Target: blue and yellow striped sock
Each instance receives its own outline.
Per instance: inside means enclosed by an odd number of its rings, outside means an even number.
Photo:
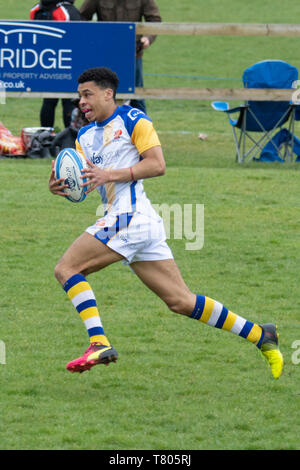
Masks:
[[[63,288],[72,302],[84,323],[88,333],[90,341],[90,343],[99,342],[105,345],[110,346],[109,342],[105,335],[101,321],[94,294],[89,284],[83,275],[79,274],[74,274],[63,286]]]
[[[219,302],[208,297],[197,295],[195,307],[190,317],[191,318],[201,321],[216,328],[222,329],[233,333],[244,338],[253,343],[260,349],[263,337],[263,329],[257,324],[253,323],[230,311]]]

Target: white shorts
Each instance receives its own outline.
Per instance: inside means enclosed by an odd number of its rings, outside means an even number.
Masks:
[[[85,230],[107,246],[121,255],[125,258],[124,264],[130,264],[137,261],[153,261],[157,260],[174,259],[171,250],[166,242],[166,236],[163,221],[157,214],[153,217],[137,212],[132,213],[127,213],[116,215],[109,214],[97,220],[95,224]]]

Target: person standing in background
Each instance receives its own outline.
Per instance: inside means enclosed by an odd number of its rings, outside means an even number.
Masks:
[[[81,17],[77,8],[73,5],[75,0],[65,1],[42,0],[34,6],[30,11],[30,19],[40,21],[42,20],[47,21],[80,21]],[[55,111],[59,100],[56,98],[44,98],[40,114],[40,123],[42,127],[54,127],[55,117]],[[75,107],[72,99],[62,99],[63,115],[63,120],[65,128],[70,127],[72,112]]]
[[[144,20],[147,22],[161,22],[160,12],[155,0],[85,0],[80,9],[82,20],[91,20],[96,13],[98,21],[115,22],[140,22]],[[153,43],[156,37],[155,35],[143,36],[137,35],[136,40],[136,56],[135,87],[143,87],[143,66],[142,59],[144,51]],[[128,103],[133,107],[137,108],[146,113],[146,105],[145,100],[132,100]]]

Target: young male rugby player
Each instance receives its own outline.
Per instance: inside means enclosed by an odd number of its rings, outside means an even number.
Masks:
[[[68,363],[66,367],[71,372],[83,372],[98,364],[107,364],[117,360],[118,355],[105,334],[92,288],[86,279],[87,275],[102,269],[118,261],[126,262],[146,286],[159,296],[172,311],[200,321],[217,328],[229,331],[246,339],[257,346],[270,365],[274,378],[279,378],[283,368],[283,358],[278,346],[278,336],[274,324],[259,325],[232,312],[219,302],[208,297],[191,292],[184,281],[167,244],[162,220],[154,210],[144,191],[142,179],[164,175],[165,163],[161,145],[150,118],[141,111],[125,105],[118,107],[115,101],[118,79],[117,75],[109,69],[103,67],[85,70],[78,79],[79,106],[90,123],[79,131],[76,146],[89,162],[89,169],[82,170],[89,179],[87,194],[97,188],[105,207],[105,215],[75,240],[55,267],[55,274],[85,324],[91,344],[82,356]],[[50,192],[65,197],[67,188],[62,179],[55,180],[54,161],[49,182]]]

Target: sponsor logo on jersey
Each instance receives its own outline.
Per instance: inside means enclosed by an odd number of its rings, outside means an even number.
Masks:
[[[91,160],[93,164],[97,165],[98,164],[102,164],[103,162],[103,157],[100,155],[98,155],[94,152]]]
[[[129,111],[128,116],[130,119],[134,121],[140,114],[144,114],[141,110],[134,108]]]

